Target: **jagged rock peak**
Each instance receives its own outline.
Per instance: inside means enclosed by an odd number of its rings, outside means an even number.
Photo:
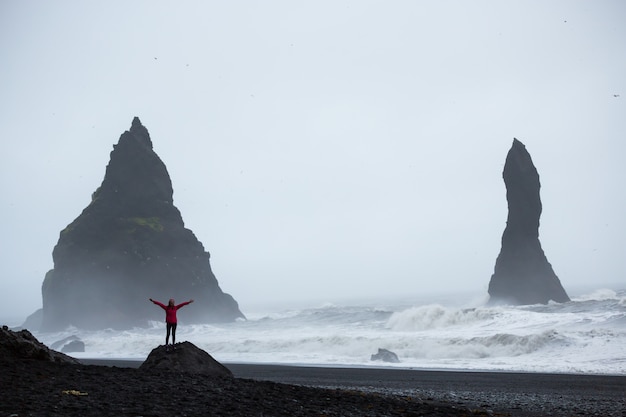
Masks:
[[[532,159],[524,144],[516,138],[514,138],[512,145],[507,155],[505,166],[505,171],[503,171],[503,178],[506,180],[511,175],[507,175],[507,172],[515,175],[515,173],[524,173],[529,175],[529,180],[532,180],[534,186],[535,181],[539,185],[539,175],[532,161]]]
[[[142,124],[138,117],[134,117],[131,128],[123,133],[110,155],[110,161],[107,166],[104,180],[102,184],[101,191],[117,197],[122,197],[127,202],[135,200],[144,201],[144,206],[146,200],[161,201],[171,204],[173,200],[173,190],[169,174],[165,165],[154,151],[148,130]]]
[[[183,321],[198,323],[229,321],[244,317],[233,298],[221,290],[210,266],[210,255],[190,229],[185,228],[181,213],[173,204],[173,188],[165,164],[154,151],[148,132],[138,118],[134,118],[131,129],[123,133],[111,153],[102,184],[92,195],[92,201],[75,220],[62,231],[53,252],[54,268],[46,274],[42,288],[43,302],[42,329],[51,330],[72,326],[95,329],[145,326],[152,320],[162,320],[163,312],[155,309],[147,300],[151,297],[165,301],[171,298],[181,300],[193,298],[196,302],[182,312],[180,317]]]
[[[128,131],[132,136],[135,139],[141,143],[152,149],[153,145],[148,131],[142,124],[139,118],[135,116],[133,119],[130,130]]]
[[[541,246],[538,232],[542,207],[540,196],[540,182],[539,175],[524,144],[515,138],[507,156],[503,173],[508,205],[508,214],[506,226],[502,236],[501,251],[496,261],[495,269],[489,284],[490,303],[504,302],[515,304],[529,304],[546,303],[552,300],[558,302],[567,302],[569,298],[547,259]]]

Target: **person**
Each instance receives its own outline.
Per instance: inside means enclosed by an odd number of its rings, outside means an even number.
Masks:
[[[167,350],[170,334],[171,332],[172,338],[172,347],[175,343],[176,332],[177,322],[177,316],[176,314],[177,310],[191,303],[193,303],[193,299],[190,300],[177,305],[175,305],[175,300],[170,298],[167,306],[160,302],[151,298],[148,300],[159,306],[165,310],[166,314],[166,343],[165,345]]]

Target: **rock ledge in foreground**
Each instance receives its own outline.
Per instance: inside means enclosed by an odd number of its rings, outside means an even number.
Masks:
[[[53,350],[37,340],[28,330],[12,331],[6,326],[0,327],[0,360],[9,361],[23,359],[30,359],[51,362],[79,364],[78,360],[59,352]]]

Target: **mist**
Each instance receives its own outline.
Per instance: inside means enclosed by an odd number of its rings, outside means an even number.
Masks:
[[[451,292],[486,293],[508,214],[502,168],[514,136],[525,144],[540,175],[543,211],[539,233],[543,250],[566,290],[624,284],[626,268],[625,174],[626,92],[626,6],[620,1],[489,2],[435,1],[251,2],[238,3],[141,1],[104,3],[25,1],[0,4],[0,137],[4,144],[0,167],[3,194],[0,291],[5,295],[0,318],[24,317],[41,306],[41,283],[52,264],[52,251],[61,231],[81,213],[102,180],[112,147],[137,115],[149,131],[156,151],[168,169],[174,190],[174,202],[185,222],[211,254],[211,265],[222,289],[236,299],[244,313],[258,307],[394,296],[413,297]]]

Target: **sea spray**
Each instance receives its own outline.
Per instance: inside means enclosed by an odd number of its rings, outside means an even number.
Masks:
[[[415,307],[402,311],[393,314],[387,323],[387,327],[393,330],[410,331],[416,331],[447,327],[450,326],[465,325],[479,321],[488,320],[496,314],[494,309],[476,308],[478,309],[465,309],[461,310],[452,308],[448,308],[440,305],[428,305]]]
[[[249,317],[247,321],[216,324],[190,325],[181,320],[177,333],[177,341],[190,341],[223,362],[303,364],[330,366],[381,366],[370,361],[370,356],[382,347],[398,354],[401,363],[387,366],[414,368],[619,374],[626,375],[626,307],[623,302],[626,292],[603,290],[573,298],[570,303],[542,305],[458,308],[451,305],[426,303],[411,305],[404,303],[373,303],[361,305],[326,304],[317,308],[283,311]],[[122,331],[111,330],[91,331],[69,328],[62,332],[35,334],[47,345],[74,334],[86,343],[86,351],[75,356],[86,358],[144,359],[151,350],[165,341],[165,324],[154,321],[149,328],[139,328]]]

